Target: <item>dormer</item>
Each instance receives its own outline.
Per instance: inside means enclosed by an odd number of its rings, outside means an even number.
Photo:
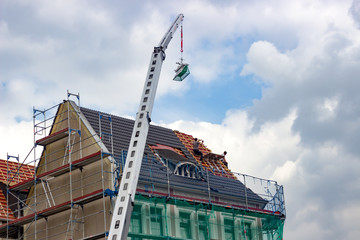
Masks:
[[[191,159],[186,158],[185,154],[179,149],[164,145],[161,144],[151,145],[150,147],[153,152],[158,159],[163,165],[169,169],[169,173],[180,176],[198,179],[202,179],[202,168],[194,161],[189,160]]]
[[[203,175],[202,172],[201,168],[195,164],[191,162],[181,162],[177,164],[173,173],[176,175],[186,177],[192,178],[201,179]]]

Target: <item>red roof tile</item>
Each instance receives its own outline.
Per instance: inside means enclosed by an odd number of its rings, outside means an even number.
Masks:
[[[29,179],[33,177],[34,171],[34,167],[29,165],[18,163],[19,162],[8,161],[0,159],[0,181],[6,184],[10,181],[10,185],[14,185],[15,184]],[[7,171],[9,171],[8,173],[7,175]]]
[[[32,178],[34,173],[34,167],[29,165],[18,163],[19,162],[8,161],[0,159],[0,181],[5,184],[5,185],[9,183],[10,186],[18,183]],[[12,212],[7,206],[6,196],[4,192],[0,189],[0,219],[6,219],[8,214],[9,214],[8,218],[11,219],[15,219],[15,218]]]
[[[222,161],[218,160],[209,160],[203,157],[203,161],[200,161],[200,156],[198,155],[193,154],[193,143],[195,139],[192,135],[186,134],[175,130],[174,132],[183,144],[188,150],[196,160],[198,163],[212,172],[216,175],[230,178],[237,179],[236,178]],[[207,154],[212,153],[210,149],[205,146],[202,142],[200,142],[199,149],[203,154],[204,156]]]

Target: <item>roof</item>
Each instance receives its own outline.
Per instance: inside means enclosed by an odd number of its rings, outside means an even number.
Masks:
[[[174,148],[181,158],[186,158],[188,162],[196,163],[203,172],[203,178],[199,179],[170,174],[169,178],[170,186],[175,189],[181,189],[185,191],[195,191],[201,195],[207,196],[208,189],[220,196],[226,196],[229,198],[244,198],[246,194],[248,199],[251,199],[261,207],[265,204],[265,200],[260,197],[248,188],[245,195],[245,187],[230,171],[223,162],[210,160],[200,162],[199,157],[193,155],[192,150],[192,145],[194,137],[190,135],[159,126],[150,125],[144,154],[144,158],[141,169],[139,178],[139,182],[148,182],[143,187],[153,188],[154,185],[158,185],[167,186],[168,182],[166,165],[158,159],[152,150],[149,146],[154,146],[168,153]],[[136,121],[133,120],[111,115],[114,154],[115,160],[121,159],[122,154],[126,153],[129,145],[134,123]],[[99,128],[99,115],[110,115],[86,108],[81,107],[81,111],[97,134],[100,135]],[[101,118],[101,126],[102,136],[110,135],[110,118]],[[212,152],[205,145],[201,144],[199,148],[205,155]],[[103,142],[109,151],[111,151],[111,142],[103,138]]]
[[[0,193],[0,219],[7,219],[7,213],[9,213],[9,219],[16,219],[12,212],[7,206],[6,195],[6,186],[7,184],[11,186],[20,182],[25,181],[32,178],[34,173],[34,167],[29,165],[11,161],[8,161],[0,159],[0,180],[1,184]]]
[[[0,181],[4,183],[10,182],[10,186],[18,183],[32,178],[34,173],[34,166],[29,165],[11,161],[8,161],[0,159]],[[9,174],[7,176],[7,174],[8,169],[9,170]]]

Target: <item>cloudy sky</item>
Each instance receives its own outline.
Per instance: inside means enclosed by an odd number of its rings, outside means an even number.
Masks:
[[[287,214],[284,239],[358,239],[360,235],[360,76],[360,2],[356,0],[256,0],[212,1],[208,0],[176,1],[128,1],[0,0],[0,158],[5,159],[7,153],[24,158],[33,145],[32,110],[34,106],[39,109],[48,108],[66,99],[66,91],[80,93],[81,105],[121,116],[135,116],[152,49],[157,44],[179,12],[184,14],[184,57],[190,65],[191,75],[182,83],[172,81],[174,65],[180,56],[180,33],[176,34],[167,51],[167,58],[163,67],[152,118],[155,123],[186,132],[205,140],[205,144],[215,152],[228,151],[229,166],[233,171],[276,180],[285,187]]]

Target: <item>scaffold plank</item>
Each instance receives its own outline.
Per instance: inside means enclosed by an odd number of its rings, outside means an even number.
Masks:
[[[95,191],[91,193],[74,199],[73,202],[74,204],[83,205],[101,198],[103,195],[104,191],[101,189],[96,191]]]
[[[102,158],[105,158],[111,155],[110,153],[102,152],[103,151],[99,151],[95,153],[87,156],[83,158],[72,162],[72,166],[75,167],[82,167],[89,164],[99,160]]]
[[[106,158],[106,157],[110,156],[110,154],[99,151],[95,153],[94,153],[82,158],[72,162],[71,165],[68,163],[64,165],[49,171],[43,173],[38,175],[36,178],[37,178],[37,182],[35,183],[39,183],[41,178],[46,177],[44,176],[56,177],[68,172],[72,169],[79,168],[99,160],[102,158]],[[34,184],[34,178],[32,178],[14,185],[10,187],[11,190],[20,191],[26,189],[30,187]]]
[[[10,186],[10,190],[12,190],[19,191],[24,190],[34,185],[34,178],[30,179],[29,179],[25,181],[23,181],[19,183],[12,186]],[[38,184],[38,179],[36,180],[37,182]]]
[[[68,201],[40,211],[32,213],[28,215],[15,220],[11,221],[7,224],[0,225],[0,234],[4,232],[6,232],[7,227],[21,226],[25,224],[29,223],[35,220],[36,217],[37,221],[39,219],[45,218],[63,211],[65,211],[71,208],[72,204],[80,204],[80,205],[84,204],[100,199],[103,195],[104,190],[100,189],[98,190],[90,193],[80,197],[73,199],[73,201]]]
[[[89,236],[81,239],[82,240],[94,240],[104,238],[107,236],[107,232],[103,232],[105,233],[101,233],[94,235]]]
[[[69,135],[69,128],[66,128],[64,129],[49,135],[36,141],[37,146],[38,145],[45,146],[56,141],[66,137]]]

